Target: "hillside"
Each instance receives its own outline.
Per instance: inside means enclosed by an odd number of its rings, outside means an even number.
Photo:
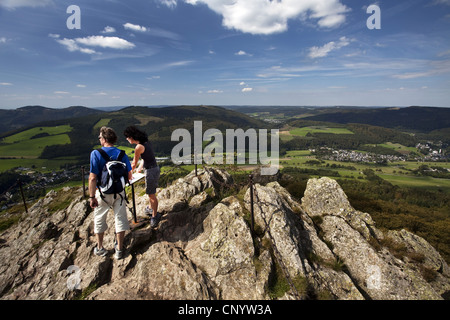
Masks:
[[[66,108],[57,109],[40,106],[26,106],[18,109],[8,110],[0,109],[0,136],[4,133],[17,130],[23,128],[28,127],[41,122],[48,121],[66,119],[101,113],[101,111],[79,106],[74,106]]]
[[[93,214],[79,188],[66,188],[58,192],[51,191],[31,208],[19,223],[0,234],[0,299],[80,299],[109,300],[115,299],[218,300],[315,299],[362,300],[438,300],[448,296],[450,288],[450,269],[439,253],[422,238],[406,230],[390,231],[378,229],[369,214],[353,209],[341,187],[334,180],[327,178],[309,180],[301,201],[297,201],[276,181],[265,185],[258,183],[254,185],[254,233],[250,227],[251,195],[249,185],[236,183],[227,171],[211,168],[199,171],[198,177],[193,172],[159,191],[158,198],[163,218],[157,229],[151,229],[147,224],[127,232],[125,239],[127,254],[123,260],[116,261],[112,256],[99,257],[91,253],[96,243],[93,231]],[[110,214],[104,243],[107,249],[113,249],[113,215]],[[137,216],[143,220],[147,196],[137,196]]]
[[[329,112],[303,118],[306,120],[321,121],[344,124],[349,123],[359,123],[390,128],[405,129],[427,133],[431,131],[450,127],[450,108],[422,107],[412,107],[403,108],[373,108],[345,109],[335,109]]]
[[[20,158],[24,156],[35,157],[42,159],[77,159],[81,161],[88,159],[90,151],[98,144],[97,136],[99,128],[104,125],[113,127],[118,132],[118,145],[130,146],[123,136],[124,129],[130,125],[136,125],[148,133],[156,154],[167,156],[178,142],[171,142],[171,134],[175,129],[182,128],[192,131],[194,121],[199,120],[203,121],[203,130],[210,128],[216,128],[220,130],[235,128],[264,128],[264,122],[254,119],[244,114],[223,108],[210,106],[177,106],[173,107],[150,108],[146,107],[127,107],[118,111],[104,112],[85,108],[80,109],[70,108],[61,110],[38,107],[29,107],[17,109],[13,112],[15,121],[21,123],[29,123],[36,113],[36,123],[27,127],[27,131],[34,132],[36,128],[67,127],[71,128],[64,134],[68,137],[60,144],[58,137],[52,140],[50,135],[43,137],[51,141],[56,141],[30,153],[30,148],[23,147],[27,150],[14,150],[20,148],[20,144],[15,146],[7,139],[13,134],[17,135],[24,131],[18,130],[4,136],[1,147],[10,158]],[[41,116],[48,112],[55,115],[47,117],[44,122]],[[64,119],[52,120],[63,114],[66,115]],[[68,110],[74,111],[73,116],[69,116]],[[14,141],[16,144],[23,141]],[[71,140],[67,145],[67,139]],[[8,150],[10,146],[13,150]]]

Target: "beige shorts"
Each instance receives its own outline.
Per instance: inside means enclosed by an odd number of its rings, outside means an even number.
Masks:
[[[103,194],[104,199],[101,198],[98,190],[97,189],[96,196],[99,206],[95,208],[94,213],[94,232],[96,234],[105,232],[107,230],[108,226],[106,222],[108,213],[111,208],[113,209],[115,217],[115,232],[117,233],[131,229],[129,223],[127,216],[127,208],[125,199],[122,199],[118,194],[115,200],[113,194]],[[124,193],[121,194],[124,196]]]

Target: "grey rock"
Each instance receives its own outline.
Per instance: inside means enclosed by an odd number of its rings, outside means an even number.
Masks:
[[[107,219],[108,229],[105,234],[104,247],[110,250],[106,257],[98,257],[92,253],[97,241],[93,232],[93,212],[79,188],[66,188],[58,192],[51,191],[24,214],[20,222],[0,234],[0,299],[72,299],[79,298],[100,300],[129,299],[178,299],[199,300],[222,299],[247,299],[256,300],[272,298],[270,291],[271,282],[277,269],[294,284],[279,299],[439,299],[450,290],[450,272],[447,263],[431,245],[422,238],[406,230],[381,232],[376,226],[369,214],[355,210],[336,181],[326,178],[310,180],[301,203],[296,201],[277,181],[254,186],[254,212],[255,230],[251,230],[250,188],[246,188],[239,194],[220,199],[221,190],[233,186],[233,179],[226,171],[210,168],[193,172],[164,189],[159,189],[157,194],[163,215],[158,228],[152,229],[144,212],[149,200],[146,195],[136,197],[137,218],[144,224],[129,231],[125,235],[126,255],[122,260],[114,260],[114,217],[111,211]],[[393,253],[388,243],[403,247],[403,256]],[[67,207],[53,206],[58,201],[68,203]]]

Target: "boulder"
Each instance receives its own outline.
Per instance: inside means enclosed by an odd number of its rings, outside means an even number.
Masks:
[[[406,230],[380,231],[369,214],[354,209],[336,181],[326,178],[309,180],[301,202],[297,201],[276,180],[263,185],[256,183],[253,187],[253,207],[248,186],[235,195],[219,198],[223,190],[236,190],[233,180],[225,170],[206,168],[179,179],[157,193],[163,215],[158,228],[151,228],[144,212],[149,200],[146,195],[136,197],[137,215],[142,224],[138,227],[134,226],[125,236],[126,254],[123,260],[114,260],[114,217],[111,211],[107,219],[108,228],[104,237],[104,247],[110,251],[106,257],[99,257],[93,254],[96,238],[93,232],[93,211],[83,197],[81,188],[66,188],[58,192],[52,191],[30,208],[28,214],[23,214],[21,221],[0,234],[0,299],[88,299],[103,300],[124,299],[250,300],[273,299],[274,279],[285,279],[290,286],[278,299],[335,299],[350,300],[373,299],[442,299],[450,290],[450,273],[448,265],[436,250],[424,239]],[[255,225],[251,230],[251,216],[252,206]]]

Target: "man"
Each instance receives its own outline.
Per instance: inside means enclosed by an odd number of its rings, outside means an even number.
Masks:
[[[98,150],[93,150],[90,156],[90,170],[89,183],[90,205],[94,209],[94,232],[97,238],[97,245],[94,249],[95,254],[101,256],[106,256],[107,252],[103,247],[103,241],[104,233],[107,229],[106,218],[110,208],[114,210],[115,218],[115,228],[117,244],[115,246],[115,259],[121,259],[124,257],[123,242],[126,230],[129,230],[129,223],[127,218],[126,203],[123,199],[125,197],[124,190],[120,196],[114,197],[114,194],[103,194],[102,198],[97,188],[97,179],[101,178],[102,169],[106,163]],[[113,161],[118,157],[120,150],[114,146],[117,140],[117,136],[113,129],[108,127],[102,127],[98,138],[103,149]],[[128,173],[128,179],[132,180],[132,171],[130,162],[126,154],[125,154],[122,160],[126,165]]]

